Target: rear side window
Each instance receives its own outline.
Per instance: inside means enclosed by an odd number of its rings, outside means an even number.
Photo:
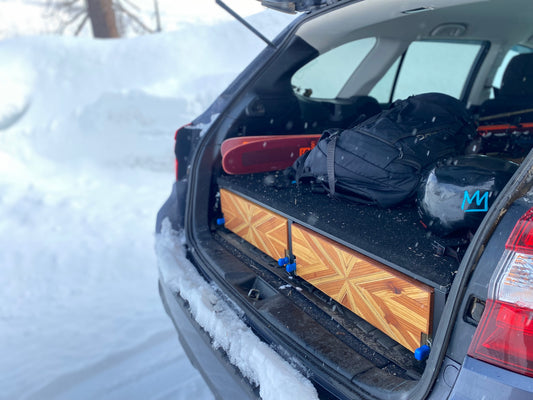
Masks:
[[[472,43],[420,41],[411,44],[402,58],[395,63],[377,84],[370,94],[378,99],[380,103],[385,103],[417,94],[428,92],[438,92],[447,94],[459,99],[464,89],[470,74],[482,47],[482,43]]]
[[[376,38],[366,38],[346,43],[327,52],[319,56],[299,69],[291,78],[291,82],[293,89],[296,93],[307,97],[316,98],[331,99],[336,98],[342,88],[352,74],[374,46],[376,41]]]

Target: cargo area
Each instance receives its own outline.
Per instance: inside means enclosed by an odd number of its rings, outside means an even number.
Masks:
[[[269,327],[260,334],[267,338],[274,331],[290,338],[292,347],[298,342],[295,354],[341,373],[345,379],[362,387],[368,385],[399,394],[414,387],[425,371],[427,353],[435,336],[448,294],[468,243],[464,241],[458,254],[443,254],[444,248],[466,238],[464,231],[444,238],[433,232],[423,223],[414,198],[410,198],[393,207],[386,208],[332,197],[306,182],[288,181],[284,170],[242,174],[228,174],[218,167],[210,191],[209,234],[203,247],[216,262],[217,272],[239,297],[257,313],[259,323],[251,325]],[[254,321],[255,313],[246,313],[247,317]]]
[[[246,304],[245,315],[262,337],[286,337],[292,353],[321,369],[326,369],[325,377],[338,372],[347,385],[368,386],[399,395],[413,389],[425,371],[427,356],[439,327],[447,297],[469,242],[465,231],[458,231],[449,236],[439,236],[424,224],[414,197],[387,208],[332,197],[308,182],[289,181],[283,170],[235,174],[226,173],[223,167],[221,145],[227,139],[219,138],[213,149],[217,154],[209,192],[208,232],[202,238],[203,249],[213,261],[207,263],[216,267],[215,274],[223,279],[217,283],[230,287],[240,306]],[[231,124],[229,138],[246,138],[241,127],[248,126],[248,118],[242,116]],[[264,125],[253,133],[272,134]],[[507,155],[494,153],[492,158],[503,162]],[[319,123],[310,133],[317,134],[322,128]]]
[[[313,354],[328,367],[340,370],[345,378],[362,385],[378,385],[387,390],[402,391],[414,386],[425,369],[425,361],[414,358],[420,347],[430,344],[450,287],[459,264],[455,258],[435,255],[435,240],[439,239],[422,226],[414,203],[406,203],[398,207],[386,209],[334,199],[322,193],[314,193],[308,185],[277,186],[281,171],[238,175],[221,174],[217,177],[210,221],[210,245],[205,249],[218,259],[226,281],[267,321],[270,328],[282,331],[301,346],[302,354]],[[296,270],[290,274],[278,260],[287,257],[296,264]]]
[[[360,387],[368,386],[399,394],[411,390],[421,378],[426,366],[426,359],[435,337],[449,292],[468,244],[467,234],[462,230],[444,238],[431,231],[422,219],[414,196],[391,207],[363,204],[332,196],[305,181],[289,181],[283,170],[234,174],[227,173],[219,161],[224,158],[223,139],[218,140],[215,174],[211,176],[208,219],[209,230],[202,247],[212,259],[222,283],[232,289],[240,306],[242,300],[253,312],[244,311],[254,327],[269,327],[259,333],[263,337],[288,337],[292,353],[322,368],[337,372],[346,380]],[[245,115],[231,123],[230,138],[246,138],[242,128],[248,126],[249,118]],[[323,121],[307,133],[318,134],[329,121]],[[273,134],[268,125],[253,130],[262,134]],[[261,148],[261,141],[253,145]],[[264,150],[253,150],[255,154]]]
[[[449,292],[460,265],[461,255],[467,250],[468,240],[456,247],[458,254],[443,254],[443,249],[466,238],[464,230],[443,238],[427,228],[423,222],[414,198],[407,199],[394,207],[385,208],[332,197],[306,182],[289,182],[283,170],[243,174],[228,174],[218,167],[212,179],[207,220],[209,227],[203,242],[203,248],[216,266],[216,274],[224,278],[219,283],[231,288],[237,298],[252,326],[264,328],[258,332],[264,338],[286,336],[292,352],[316,367],[339,373],[346,385],[353,383],[360,387],[368,386],[400,395],[414,388],[425,371],[427,353],[439,328],[439,324]]]

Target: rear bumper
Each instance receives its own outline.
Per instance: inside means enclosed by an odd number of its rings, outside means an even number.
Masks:
[[[174,292],[160,280],[159,285],[159,292],[166,311],[173,322],[178,333],[181,344],[193,365],[197,368],[217,399],[257,399],[258,395],[249,383],[240,373],[236,367],[231,364],[225,352],[220,349],[215,350],[212,345],[210,336],[200,327],[191,314],[187,302],[179,294]]]
[[[528,400],[533,399],[533,378],[527,377],[489,364],[469,357],[467,356],[456,381],[452,392],[449,398],[451,400],[472,400],[476,399],[497,400],[509,399],[516,400]]]

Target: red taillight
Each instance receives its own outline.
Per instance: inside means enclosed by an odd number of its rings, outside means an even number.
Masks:
[[[520,218],[506,244],[506,249],[491,280],[485,310],[468,351],[470,356],[507,369],[529,376],[533,376],[533,208]]]
[[[482,321],[477,330],[468,352],[470,356],[507,369],[529,376],[533,376],[533,311],[527,308],[522,308],[515,305],[492,300],[487,300],[486,306]]]
[[[506,249],[525,254],[533,254],[533,207],[519,220],[509,238],[506,244]]]

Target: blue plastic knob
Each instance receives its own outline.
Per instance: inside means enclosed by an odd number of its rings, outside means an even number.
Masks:
[[[216,221],[217,225],[224,225],[225,223],[225,218],[218,218]]]
[[[289,262],[289,258],[287,257],[282,258],[278,259],[278,264],[281,268],[282,267],[288,264]]]
[[[288,273],[292,273],[292,272],[296,271],[296,263],[291,263],[286,266],[286,270]]]
[[[429,346],[427,345],[423,345],[415,350],[414,355],[415,359],[419,361],[422,361],[428,358],[431,350]]]

